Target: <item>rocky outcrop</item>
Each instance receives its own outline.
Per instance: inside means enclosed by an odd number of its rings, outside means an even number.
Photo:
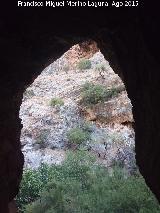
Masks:
[[[130,141],[130,137],[126,136],[128,131],[133,132],[132,127],[126,129],[121,123],[132,121],[132,107],[125,91],[125,88],[119,76],[115,74],[102,54],[97,48],[96,54],[94,47],[91,55],[91,47],[96,46],[94,41],[92,46],[91,42],[90,42],[88,57],[91,62],[91,68],[83,71],[77,69],[72,61],[78,63],[86,53],[86,48],[83,53],[79,45],[75,45],[60,58],[44,70],[42,73],[24,93],[23,100],[20,111],[20,116],[22,120],[23,126],[21,137],[21,142],[23,146],[22,150],[25,157],[25,167],[37,168],[41,163],[54,164],[59,164],[64,160],[65,154],[68,144],[67,134],[70,129],[78,126],[81,127],[87,121],[92,121],[92,128],[91,141],[88,142],[87,146],[98,158],[103,159],[106,166],[109,166],[114,159],[116,160],[117,153],[120,148],[125,151],[125,149],[130,149],[127,143]],[[79,100],[81,97],[81,92],[83,85],[87,82],[96,84],[98,83],[105,88],[120,85],[123,92],[119,93],[118,97],[112,98],[104,103],[97,104],[87,109],[79,105]],[[106,68],[103,78],[99,75],[99,72],[95,69],[98,64],[104,64]],[[63,106],[51,106],[50,102],[54,98],[60,98],[63,102]],[[131,146],[134,147],[134,135],[132,138]],[[119,124],[119,127],[114,128],[113,124]],[[65,67],[69,65],[68,71],[66,72]],[[120,139],[121,143],[113,145],[119,141]],[[114,130],[113,134],[109,133]],[[113,126],[110,131],[111,124]],[[110,147],[106,149],[106,145]],[[112,156],[113,150],[115,150],[113,155]],[[131,152],[134,154],[133,149]],[[128,165],[130,162],[126,162]],[[119,132],[117,137],[117,132]]]
[[[88,121],[96,121],[96,123],[109,124],[129,124],[133,123],[132,106],[127,96],[126,92],[124,92],[122,93],[116,97],[104,103],[99,103],[91,107],[82,107],[81,110],[82,113]]]
[[[85,58],[91,58],[94,54],[98,52],[99,50],[97,46],[97,43],[92,40],[88,40],[90,41],[85,41],[80,43],[80,44],[75,45],[69,50],[65,53],[63,57],[65,58],[68,63],[68,65],[70,69],[76,69],[77,64],[80,59]],[[67,65],[67,62],[64,67],[64,69]]]
[[[97,52],[97,53],[93,55],[90,59],[92,63],[92,68],[94,71],[96,76],[94,81],[97,85],[98,84],[102,85],[108,89],[112,89],[113,87],[117,91],[117,95],[108,100],[103,103],[98,103],[91,106],[84,106],[84,104],[81,104],[80,109],[82,116],[83,114],[87,121],[96,121],[97,124],[108,124],[112,125],[117,124],[133,124],[132,106],[131,102],[128,97],[125,87],[122,81],[118,75],[114,73],[114,72],[110,66],[108,61],[105,60],[104,57],[100,51]],[[102,77],[99,73],[95,68],[100,64],[105,65],[106,69]]]

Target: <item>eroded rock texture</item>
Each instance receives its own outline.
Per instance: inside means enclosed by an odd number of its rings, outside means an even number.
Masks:
[[[119,73],[125,83],[129,97],[132,101],[135,124],[136,142],[136,156],[138,166],[148,185],[160,201],[160,174],[159,170],[160,164],[160,147],[159,143],[160,137],[160,106],[159,102],[160,90],[159,55],[156,50],[159,50],[158,13],[152,10],[151,5],[149,11],[145,10],[145,5],[140,6],[140,10],[130,9],[125,10],[108,8],[99,10],[100,9],[65,9],[66,15],[62,9],[51,8],[47,9],[17,8],[14,2],[9,4],[7,0],[5,5],[1,5],[0,34],[1,65],[0,88],[0,178],[0,212],[8,212],[8,203],[13,200],[18,191],[19,183],[21,178],[23,165],[23,158],[20,148],[20,132],[22,127],[19,117],[19,110],[24,90],[38,75],[46,66],[58,58],[74,44],[85,40],[92,39],[96,41],[101,51],[110,63],[115,72]]]

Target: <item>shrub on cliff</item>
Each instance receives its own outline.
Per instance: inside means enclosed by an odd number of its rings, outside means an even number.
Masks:
[[[86,82],[82,87],[81,92],[81,98],[82,98],[81,102],[85,105],[92,105],[96,104],[100,102],[104,102],[107,101],[111,98],[116,96],[121,90],[118,88],[120,87],[110,88],[109,89],[102,85]]]
[[[78,62],[77,66],[79,70],[84,70],[92,68],[91,67],[91,61],[88,59],[82,59]]]
[[[79,145],[82,144],[82,143],[87,141],[88,139],[89,141],[90,136],[89,132],[82,129],[78,127],[77,127],[75,128],[74,128],[68,131],[67,136],[68,140],[71,145],[73,144],[77,145],[75,144]]]
[[[64,101],[60,98],[52,98],[50,101],[49,105],[53,107],[56,106],[60,106],[64,105]]]
[[[82,88],[82,94],[81,92],[82,101],[85,105],[89,105],[96,104],[99,102],[104,102],[106,99],[107,92],[106,88],[102,85],[96,85],[92,83],[86,83]]]
[[[81,92],[82,101],[85,105],[96,104],[99,102],[103,102],[105,100],[106,90],[102,85],[95,85],[91,83],[86,83],[82,88],[82,94]]]

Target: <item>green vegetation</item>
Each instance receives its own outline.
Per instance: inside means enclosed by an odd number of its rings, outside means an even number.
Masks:
[[[85,105],[96,104],[99,102],[103,102],[105,99],[106,89],[101,85],[95,85],[92,83],[86,83],[82,88],[82,94],[81,92],[82,100],[82,101]]]
[[[104,63],[99,63],[101,64],[97,64],[95,68],[95,70],[100,71],[98,72],[102,71],[106,71],[106,67]]]
[[[69,141],[70,144],[75,144],[79,145],[83,143],[84,142],[85,142],[90,139],[90,135],[88,131],[84,129],[82,129],[78,127],[74,128],[69,131],[68,132],[67,137]]]
[[[91,67],[91,61],[88,59],[82,59],[78,62],[77,66],[79,70],[84,70],[92,68]]]
[[[27,169],[23,171],[23,176],[19,193],[16,199],[17,204],[19,208],[20,212],[23,212],[24,208],[25,205],[30,203],[34,201],[40,197],[40,193],[42,190],[42,189],[47,183],[49,176],[49,167],[43,165],[37,170]]]
[[[86,105],[90,105],[97,104],[97,103],[106,101],[112,97],[117,95],[118,93],[117,89],[115,88],[108,89],[102,85],[98,85],[91,83],[88,82],[84,84],[81,90],[82,103]]]
[[[89,123],[91,122],[85,121],[81,124],[81,126],[82,130],[89,133],[89,135],[92,131],[93,133],[93,124]]]
[[[61,166],[49,166],[43,165],[37,170],[26,170],[24,173],[22,182],[20,192],[17,198],[18,204],[21,209],[25,209],[24,213],[71,213],[69,212],[78,213],[119,213],[156,213],[160,212],[160,208],[156,200],[146,185],[142,177],[140,176],[130,176],[126,177],[124,170],[122,168],[114,167],[111,173],[105,168],[96,164],[94,157],[84,152],[69,152],[66,159]]]
[[[49,105],[53,107],[56,106],[60,106],[64,105],[64,101],[60,98],[52,98],[50,101]]]

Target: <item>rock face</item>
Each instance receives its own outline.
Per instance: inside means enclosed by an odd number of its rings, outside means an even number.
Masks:
[[[1,67],[0,90],[1,105],[0,106],[0,139],[1,143],[0,154],[0,175],[1,179],[0,184],[0,208],[1,212],[8,212],[8,204],[17,194],[22,173],[23,167],[23,157],[21,152],[20,139],[20,133],[22,126],[19,117],[19,109],[21,104],[23,92],[27,88],[46,66],[58,58],[74,44],[89,39],[94,39],[98,44],[98,46],[105,57],[110,63],[115,72],[119,74],[124,81],[128,95],[132,102],[133,108],[133,114],[135,122],[136,146],[136,159],[141,172],[145,179],[148,185],[160,201],[160,193],[159,189],[160,181],[160,175],[159,170],[160,160],[159,149],[160,127],[159,123],[160,117],[160,105],[159,101],[160,81],[159,64],[160,58],[159,51],[160,47],[159,38],[159,12],[153,11],[154,4],[147,5],[147,2],[137,10],[133,9],[120,10],[108,8],[100,10],[89,10],[73,9],[63,18],[59,18],[60,10],[55,8],[54,12],[49,9],[45,10],[39,8],[35,10],[31,8],[19,8],[11,1],[8,8],[8,2],[1,4],[1,15],[0,26],[1,34],[0,38],[1,52]],[[149,11],[146,7],[149,6]]]
[[[21,142],[23,146],[22,152],[23,151],[25,158],[25,167],[35,168],[41,165],[39,163],[57,164],[61,163],[64,159],[68,143],[67,134],[70,129],[82,126],[87,121],[93,121],[89,124],[92,126],[91,140],[87,145],[90,149],[106,166],[110,166],[113,161],[117,162],[120,148],[125,153],[129,149],[133,156],[134,156],[133,146],[134,148],[134,132],[132,127],[128,128],[121,123],[127,122],[133,122],[132,111],[132,107],[130,101],[127,96],[124,85],[118,75],[114,73],[108,62],[104,58],[101,52],[97,49],[95,54],[95,42],[91,43],[90,41],[88,49],[85,45],[83,52],[79,45],[75,45],[59,59],[45,69],[37,79],[27,89],[24,94],[23,100],[20,111],[20,116],[22,120],[23,127],[21,137]],[[116,96],[105,102],[94,105],[90,108],[86,108],[80,105],[79,101],[81,98],[81,91],[83,86],[86,82],[98,84],[106,88],[111,88],[118,85],[123,89]],[[86,70],[82,70],[77,69],[77,65],[83,56],[89,58],[91,64],[91,68]],[[105,65],[106,70],[103,77],[99,74],[95,67],[100,64]],[[58,98],[62,100],[64,105],[50,106],[50,102],[54,98]],[[131,164],[131,162],[126,160],[126,165]],[[70,66],[66,72],[66,66]]]
[[[85,115],[87,120],[92,121],[96,121],[100,123],[116,124],[131,123],[133,122],[133,117],[131,111],[132,106],[131,105],[130,101],[128,101],[128,98],[126,92],[122,92],[119,96],[108,101],[103,104],[102,103],[98,104],[97,104],[91,108],[83,108],[81,109],[84,114]]]

